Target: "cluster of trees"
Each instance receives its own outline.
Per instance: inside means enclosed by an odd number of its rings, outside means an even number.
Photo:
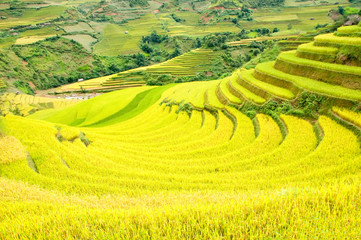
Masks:
[[[169,37],[170,36],[166,35],[157,34],[157,31],[153,31],[150,35],[146,36],[142,36],[141,42],[144,43],[160,43],[168,39]]]
[[[139,44],[140,49],[145,53],[148,62],[161,62],[180,55],[184,52],[188,51],[192,49],[201,47],[202,43],[199,38],[193,38],[181,36],[171,37],[172,36],[158,34],[155,30],[149,36],[143,36]]]
[[[264,28],[259,28],[250,30],[250,32],[257,32],[258,34],[263,36],[266,35],[277,32],[281,31],[279,29],[279,28],[276,27],[272,29]]]
[[[158,32],[154,31],[148,36],[142,36],[142,38],[139,45],[141,50],[149,55],[150,58],[159,56],[166,59],[172,58],[180,55],[182,52],[178,44],[177,43],[174,47],[174,51],[170,54],[166,51],[162,49],[158,48],[157,48],[153,45],[158,45],[162,43],[166,44],[170,42],[170,37],[167,35],[161,35],[156,33]]]
[[[214,33],[207,35],[202,39],[201,44],[202,45],[211,48],[221,48],[225,49],[228,47],[224,44],[227,42],[234,41],[238,41],[242,39],[246,39],[251,38],[247,35],[251,32],[256,32],[261,36],[268,35],[272,33],[278,32],[280,30],[276,27],[272,29],[265,28],[253,29],[249,31],[244,29],[237,33],[230,32]]]
[[[8,50],[1,52],[0,56],[2,60],[0,63],[0,77],[4,77],[8,79],[14,80],[14,86],[29,94],[33,93],[28,83],[29,79],[39,89],[47,89],[74,82],[81,78],[84,79],[89,79],[111,74],[127,70],[148,64],[147,60],[143,54],[139,54],[123,56],[111,57],[99,56],[93,55],[85,50],[80,44],[75,41],[57,37],[52,38],[29,45],[14,45]],[[23,64],[24,60],[27,64]]]
[[[184,22],[185,20],[178,17],[176,14],[172,13],[170,16],[172,17],[174,21],[179,22]]]
[[[207,15],[208,17],[212,16],[216,16],[218,22],[223,21],[231,21],[236,24],[240,21],[252,21],[253,19],[253,11],[250,9],[246,7],[242,6],[240,10],[232,9],[212,9],[207,11]],[[233,17],[228,17],[230,16],[235,16]]]
[[[285,0],[245,0],[241,2],[243,2],[245,6],[253,8],[268,7],[275,7],[284,6]]]
[[[232,33],[216,33],[214,34],[210,34],[204,37],[203,40],[205,46],[212,48],[217,47],[221,47],[226,48],[225,43],[228,38],[228,36]]]

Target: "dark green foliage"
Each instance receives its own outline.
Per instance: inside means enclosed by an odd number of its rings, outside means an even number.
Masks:
[[[152,35],[143,36],[139,44],[140,47],[143,52],[146,53],[146,60],[147,64],[158,63],[178,56],[193,49],[201,47],[202,43],[201,39],[197,38],[196,39],[188,37],[182,36],[176,36],[172,37],[167,35],[161,35],[156,33],[158,32],[154,31],[150,34]]]
[[[13,83],[14,86],[23,92],[27,94],[34,95],[34,93],[33,89],[29,86],[28,82],[18,80]]]
[[[245,58],[241,55],[238,55],[235,59],[232,55],[230,51],[231,50],[226,50],[224,54],[222,56],[223,59],[227,65],[233,68],[237,68],[241,67],[244,63],[245,62]]]
[[[209,17],[213,17],[215,18],[217,22],[227,21],[231,21],[236,24],[240,21],[252,21],[253,19],[253,10],[250,9],[246,7],[242,6],[241,10],[237,9],[211,9],[207,11],[206,12],[206,16]],[[230,17],[229,16],[234,16],[232,17],[234,18]]]
[[[205,36],[203,40],[205,45],[206,46],[211,48],[215,47],[219,47],[224,45],[227,39],[227,37],[225,33],[224,34],[216,33],[217,34],[212,34]]]
[[[171,16],[172,17],[174,21],[179,22],[184,22],[185,20],[178,17],[176,14],[172,13]]]
[[[130,2],[129,3],[130,7],[139,6],[147,6],[149,5],[147,0],[126,0]]]
[[[302,110],[302,114],[306,117],[311,118],[317,118],[317,114],[321,111],[323,110],[325,102],[327,104],[326,97],[322,96],[312,93],[303,92],[299,98],[298,98],[296,103],[295,105],[297,109]]]
[[[337,63],[342,64],[347,64],[352,65],[361,66],[361,47],[355,46],[341,46],[339,51],[337,55]]]
[[[140,45],[140,49],[146,53],[152,53],[154,51],[152,47],[148,44],[146,43],[144,43]]]
[[[320,28],[324,28],[329,25],[328,24],[328,23],[324,24],[317,24],[315,27],[316,30]]]
[[[345,13],[345,10],[343,6],[338,6],[338,13],[342,15],[346,14]]]
[[[136,63],[140,68],[140,66],[144,66],[148,65],[146,63],[146,61],[147,63],[146,58],[143,54],[140,53],[136,54],[135,64]]]
[[[12,0],[14,1],[10,1],[9,8],[10,10],[21,9],[25,8],[26,6],[26,4],[24,2],[16,0]]]
[[[19,46],[13,46],[11,50],[22,60],[28,64],[26,66],[32,74],[32,78],[30,79],[38,89],[45,89],[77,81],[79,78],[88,79],[100,76],[105,74],[104,67],[100,61],[96,59],[79,44],[77,42],[57,37],[52,38],[29,45]],[[22,72],[20,70],[16,73],[21,77]]]
[[[262,35],[267,35],[271,33],[271,30],[267,28],[256,28],[258,29],[253,29],[249,31],[252,32],[257,32],[258,34],[264,36]]]
[[[268,7],[276,7],[283,6],[285,1],[286,0],[246,0],[242,1],[245,5],[247,7],[257,8]]]
[[[169,35],[163,35],[157,34],[157,31],[154,31],[150,34],[152,35],[147,36],[143,36],[141,42],[144,43],[160,43],[166,40],[167,40],[168,36]]]
[[[259,63],[261,63],[275,60],[279,54],[280,53],[280,49],[277,44],[276,44],[272,41],[262,41],[263,45],[260,49],[264,49],[261,54],[260,54],[252,59],[245,59],[245,61],[246,63],[242,66],[248,69],[253,68]],[[254,51],[253,54],[255,53]]]
[[[179,47],[176,47],[174,51],[170,56],[170,58],[173,58],[178,56],[182,54],[182,53]]]
[[[57,37],[52,38],[29,45],[25,45],[21,46],[17,45],[8,50],[0,50],[0,77],[10,83],[13,82],[13,85],[22,91],[29,94],[33,94],[33,90],[29,86],[28,81],[33,82],[37,89],[46,89],[77,81],[79,78],[88,79],[111,74],[142,66],[147,63],[143,61],[141,56],[132,55],[111,57],[95,56],[85,50],[81,45],[74,41]]]
[[[327,101],[326,97],[313,93],[303,92],[294,102],[284,101],[280,101],[272,100],[261,106],[248,102],[246,103],[239,109],[249,117],[252,118],[258,113],[263,113],[271,116],[275,119],[279,117],[281,113],[282,114],[294,115],[302,118],[313,119],[313,120],[317,119],[319,114],[325,112],[329,107],[330,101]]]
[[[159,85],[157,86],[163,85],[174,82],[174,78],[173,76],[168,74],[156,75],[150,74],[146,74],[144,77],[145,80],[147,85]]]

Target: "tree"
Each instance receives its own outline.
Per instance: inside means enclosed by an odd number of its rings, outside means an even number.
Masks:
[[[342,15],[344,15],[345,11],[345,10],[342,6],[338,6],[338,12]]]
[[[146,64],[146,57],[142,54],[138,52],[135,57],[136,57],[135,62],[139,67],[141,66],[145,66]]]
[[[196,47],[199,48],[202,46],[202,43],[200,39],[198,38],[196,38]]]
[[[179,47],[176,47],[174,51],[170,56],[170,58],[173,58],[178,56],[181,55],[181,51],[180,51]]]
[[[142,44],[140,45],[141,51],[142,49],[145,53],[149,53],[148,54],[153,52],[153,48],[148,44],[144,43],[146,44]]]
[[[154,30],[151,34],[150,38],[152,42],[157,43],[161,43],[162,39],[161,40],[161,35],[158,35],[156,31]]]

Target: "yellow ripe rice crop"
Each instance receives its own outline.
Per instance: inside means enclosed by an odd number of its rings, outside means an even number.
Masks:
[[[0,238],[7,239],[313,239],[361,239],[361,156],[360,139],[361,115],[358,111],[361,99],[360,91],[353,88],[323,82],[319,79],[293,75],[273,62],[258,64],[255,70],[235,70],[232,75],[223,79],[156,86],[135,87],[109,93],[81,102],[70,102],[60,99],[42,98],[19,94],[5,94],[0,97],[1,122],[0,145]],[[298,65],[310,65],[326,71],[359,72],[359,67],[315,61],[296,56],[294,52],[285,52],[278,57]],[[150,68],[161,73],[171,70],[180,74],[189,64],[180,57]],[[336,55],[334,44],[325,41],[324,47],[316,44],[300,45],[299,50]],[[118,79],[136,76],[119,74],[113,78],[92,85],[110,86]],[[193,52],[185,56],[189,61],[199,61]],[[33,113],[29,106],[38,110]],[[197,50],[206,54],[206,49]]]
[[[356,25],[351,25],[353,26],[343,26],[337,29],[337,32],[344,33],[348,33],[361,32],[361,27]]]
[[[26,159],[26,152],[20,141],[15,138],[16,137],[8,136],[1,136],[0,134],[0,164],[8,164],[15,161],[22,160]]]
[[[349,110],[345,108],[335,107],[332,108],[333,112],[337,114],[337,115],[350,122],[358,126],[359,127],[361,127],[361,113],[354,112]]]
[[[49,35],[33,36],[29,36],[18,38],[15,43],[15,45],[23,45],[35,43],[35,42],[43,40],[47,38],[55,36],[55,34],[51,34],[53,35]]]
[[[79,138],[80,132],[78,129],[65,126],[61,126],[60,128],[59,126],[59,134],[67,140],[69,141],[73,141],[77,138]]]
[[[313,42],[309,43],[303,44],[299,46],[298,47],[297,51],[309,52],[323,54],[335,54],[339,51],[338,48],[330,47],[323,47],[315,46]]]
[[[323,34],[315,37],[315,42],[318,43],[325,43],[343,45],[349,45],[360,46],[361,44],[361,39],[358,37],[342,37],[336,36],[332,33],[328,33],[330,34]]]

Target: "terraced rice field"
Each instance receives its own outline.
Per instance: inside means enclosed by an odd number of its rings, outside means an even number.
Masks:
[[[89,51],[91,51],[92,50],[91,45],[92,47],[92,43],[96,41],[96,39],[89,35],[85,34],[79,34],[75,35],[66,35],[62,36],[68,39],[71,39],[80,43],[83,47]]]
[[[251,43],[253,42],[251,41],[260,41],[273,40],[297,37],[299,35],[293,34],[291,35],[283,35],[267,37],[259,37],[247,39],[243,39],[239,41],[229,42],[225,43],[229,46],[232,46],[247,45]]]
[[[54,26],[48,26],[50,27],[45,27],[38,29],[28,30],[24,32],[20,33],[20,34],[17,39],[16,38],[15,44],[20,45],[22,45],[34,43],[41,40],[58,35],[62,34],[65,32],[62,30],[56,31],[56,27]]]
[[[107,24],[103,31],[103,39],[93,47],[96,54],[108,56],[115,56],[121,54],[133,54],[139,52],[139,42],[143,36],[148,35],[154,30],[162,34],[167,34],[173,36],[183,35],[195,37],[198,36],[203,36],[215,32],[219,32],[221,28],[223,32],[238,32],[239,28],[235,27],[233,23],[224,22],[222,23],[210,25],[203,25],[198,22],[201,16],[200,14],[191,12],[180,12],[176,15],[186,21],[179,23],[175,22],[168,14],[159,14],[149,13],[136,20],[129,20],[129,23],[120,26],[113,24]],[[165,25],[168,30],[163,30]]]
[[[266,27],[268,28],[272,28],[276,25],[281,31],[285,31],[288,29],[288,25],[291,24],[293,29],[304,32],[314,30],[314,28],[317,24],[321,24],[330,23],[331,21],[328,17],[328,11],[334,8],[333,4],[328,6],[318,6],[281,8],[266,9],[262,9],[254,10],[254,22],[241,22],[242,27],[249,29],[262,28]],[[348,4],[342,4],[345,6]]]
[[[67,7],[61,6],[51,6],[47,7],[41,8],[39,10],[33,9],[26,9],[23,14],[19,17],[14,17],[10,15],[3,12],[0,13],[0,17],[3,16],[7,18],[2,20],[0,22],[0,29],[6,29],[12,27],[24,25],[28,25],[46,22],[56,18],[59,17],[66,8]]]
[[[6,115],[10,113],[15,113],[22,116],[26,116],[40,110],[49,109],[56,109],[65,108],[70,106],[80,101],[73,99],[72,100],[60,99],[49,98],[43,97],[35,97],[30,95],[9,93],[5,93],[0,96],[0,115]],[[1,83],[0,86],[1,89]]]
[[[94,29],[88,23],[84,22],[80,22],[74,25],[69,25],[63,26],[63,28],[66,32],[70,33],[75,32],[84,32],[93,33],[94,31]]]
[[[144,76],[145,72],[157,75],[165,74],[169,74],[175,77],[180,76],[193,76],[197,73],[202,72],[207,70],[211,63],[214,51],[206,49],[197,49],[159,64],[130,70],[109,76],[98,78],[63,86],[56,90],[58,92],[65,92],[72,91],[76,92],[83,91],[111,91],[131,87],[137,87],[145,85]]]
[[[361,112],[361,91],[356,87],[335,81],[325,73],[338,71],[346,76],[352,73],[357,81],[359,67],[340,69],[337,63],[312,60],[320,75],[315,76],[307,73],[308,63],[311,59],[296,56],[297,52],[284,53],[274,62],[261,64],[251,70],[237,70],[228,78],[212,81],[174,84],[158,87],[135,87],[113,92],[61,109],[39,111],[27,117],[8,114],[1,119],[0,152],[0,225],[0,236],[5,239],[23,238],[100,239],[330,239],[359,239],[361,235],[361,198]],[[329,109],[321,112],[314,118],[302,117],[298,114],[268,114],[257,111],[249,115],[246,106],[263,106],[271,101],[293,103],[306,91],[340,101],[330,101]],[[324,53],[330,50],[308,45],[299,49]],[[334,47],[332,40],[328,42],[321,47]],[[304,71],[305,76],[300,76],[299,71]]]
[[[187,12],[180,12],[176,15],[185,21],[179,23],[175,22],[168,14],[160,14],[158,15],[161,22],[166,25],[169,31],[168,35],[175,36],[181,35],[192,36],[196,36],[200,37],[208,34],[221,31],[224,32],[238,32],[239,28],[234,25],[233,23],[229,22],[225,22],[214,24],[203,25],[199,23],[201,15],[197,13]]]
[[[35,43],[35,42],[43,40],[47,38],[55,36],[56,35],[44,35],[40,36],[35,36],[23,37],[16,39],[15,45],[25,45]]]
[[[141,18],[136,20],[132,20],[131,24],[127,24],[120,26],[113,24],[107,24],[104,29],[103,37],[104,37],[101,41],[94,46],[94,53],[105,56],[115,56],[121,54],[129,54],[136,53],[140,50],[138,44],[142,36],[150,35],[153,30],[155,30],[159,33],[166,33],[162,29],[159,21],[154,14],[146,14]]]

